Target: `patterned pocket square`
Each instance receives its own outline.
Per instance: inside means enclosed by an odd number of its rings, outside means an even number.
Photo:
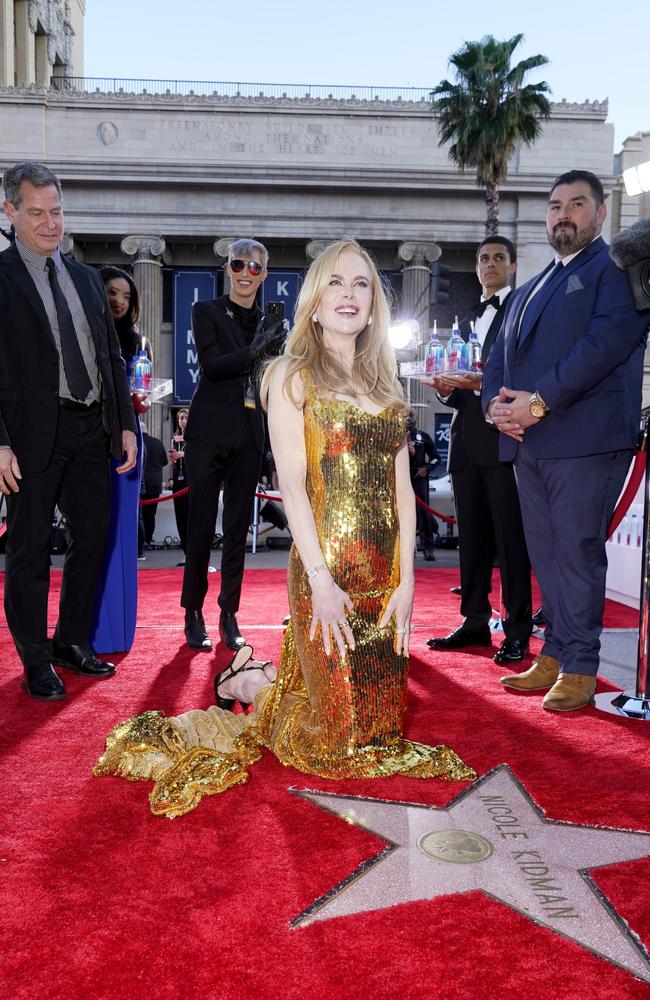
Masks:
[[[571,274],[567,282],[565,294],[569,294],[576,291],[584,289],[584,287],[578,275],[574,274]]]

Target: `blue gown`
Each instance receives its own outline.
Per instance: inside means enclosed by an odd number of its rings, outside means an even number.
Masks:
[[[138,506],[139,502],[143,455],[142,434],[137,420],[138,455],[136,467],[126,474],[118,475],[115,470],[120,463],[111,458],[111,513],[103,567],[99,582],[95,620],[90,639],[91,646],[96,653],[130,652],[134,637],[137,613]]]

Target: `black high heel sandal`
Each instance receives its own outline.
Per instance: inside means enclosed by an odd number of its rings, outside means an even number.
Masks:
[[[230,662],[215,678],[214,683],[215,700],[218,707],[224,710],[232,711],[236,699],[223,697],[219,693],[219,686],[224,682],[230,679],[238,673],[246,668],[246,665],[252,657],[253,653],[253,648],[249,645],[245,644],[239,648]],[[241,702],[243,708],[249,707]]]

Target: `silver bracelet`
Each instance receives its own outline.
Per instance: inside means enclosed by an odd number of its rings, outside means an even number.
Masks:
[[[306,569],[306,573],[308,578],[312,578],[316,576],[319,572],[327,570],[327,565],[324,563],[320,563],[322,564],[315,565]]]

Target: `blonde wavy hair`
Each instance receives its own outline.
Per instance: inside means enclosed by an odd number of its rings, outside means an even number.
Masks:
[[[297,301],[294,324],[286,341],[282,355],[269,363],[262,377],[260,393],[263,404],[267,408],[270,381],[277,366],[284,359],[286,363],[284,392],[295,405],[299,405],[294,388],[297,373],[321,397],[343,394],[365,395],[384,408],[392,407],[406,414],[408,410],[401,386],[397,379],[397,367],[394,352],[389,340],[390,313],[384,290],[376,267],[369,253],[354,240],[341,240],[328,245],[315,259],[306,276]],[[322,296],[335,270],[338,257],[345,252],[354,252],[364,260],[369,270],[372,292],[371,323],[357,335],[352,372],[348,373],[324,344],[321,324],[313,319]]]

